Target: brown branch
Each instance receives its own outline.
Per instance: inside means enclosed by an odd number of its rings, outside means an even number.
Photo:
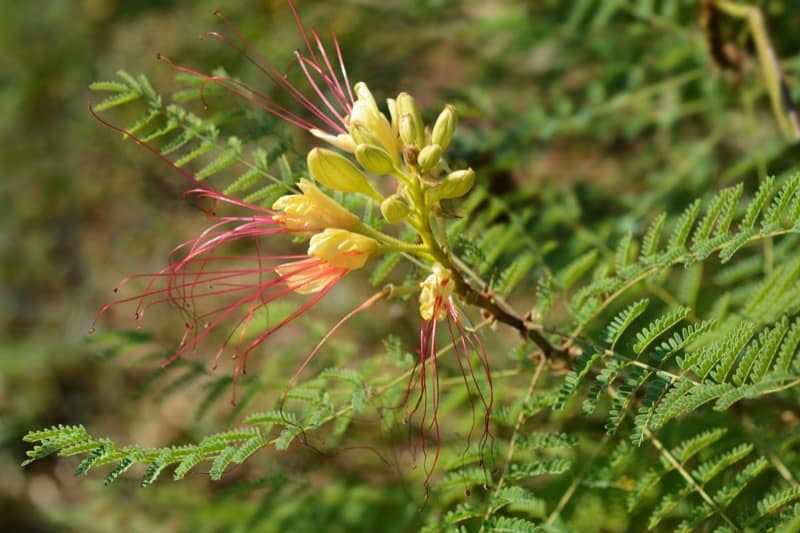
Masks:
[[[566,351],[562,348],[551,343],[542,333],[538,325],[522,317],[508,306],[497,300],[489,293],[485,291],[479,291],[472,287],[464,278],[460,271],[453,269],[454,279],[456,283],[456,291],[466,303],[477,306],[487,312],[496,320],[517,330],[522,337],[536,344],[547,358],[551,359],[567,357]]]

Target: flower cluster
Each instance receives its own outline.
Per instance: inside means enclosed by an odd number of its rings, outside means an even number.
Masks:
[[[419,357],[411,376],[408,392],[419,391],[408,416],[418,415],[427,484],[439,458],[440,439],[437,331],[446,332],[472,402],[479,397],[484,413],[483,445],[489,436],[488,421],[492,406],[491,380],[485,348],[456,305],[456,296],[467,287],[453,265],[442,237],[433,230],[443,200],[461,198],[471,190],[475,177],[472,169],[452,170],[444,155],[455,133],[456,115],[453,106],[445,106],[432,125],[426,127],[415,99],[405,92],[387,101],[384,114],[365,82],[350,85],[338,41],[333,37],[335,54],[328,54],[317,32],[305,30],[291,1],[288,1],[306,45],[306,54],[295,53],[309,89],[305,91],[294,85],[252,47],[223,15],[216,13],[233,32],[233,38],[218,32],[208,33],[238,51],[306,110],[302,115],[277,104],[262,91],[233,78],[204,74],[166,59],[176,70],[202,77],[204,83],[216,84],[305,130],[329,146],[312,148],[306,158],[311,179],[300,179],[297,192],[283,196],[268,208],[237,200],[197,181],[180,168],[198,187],[187,193],[215,204],[213,224],[197,237],[173,249],[168,266],[148,278],[143,293],[114,301],[101,309],[100,314],[121,303],[136,302],[135,318],[141,321],[147,307],[167,302],[175,305],[185,317],[186,332],[179,348],[168,362],[192,352],[213,331],[225,331],[225,340],[216,353],[215,366],[226,352],[235,360],[234,381],[246,370],[246,361],[254,349],[317,303],[350,271],[362,268],[372,256],[389,252],[403,252],[430,266],[431,274],[418,286],[421,327]],[[359,195],[379,208],[388,223],[410,226],[418,235],[417,242],[405,242],[369,226],[316,185],[347,195]],[[299,307],[266,329],[253,332],[256,316],[276,301],[296,293],[307,298]],[[272,255],[262,253],[277,233],[308,241],[304,254]],[[254,241],[256,253],[247,257],[230,251],[231,245],[243,240]],[[437,451],[429,460],[425,444],[432,434]],[[221,205],[244,214],[219,215],[216,208]],[[373,297],[344,318],[371,306]],[[317,351],[319,344],[302,365],[301,371]]]

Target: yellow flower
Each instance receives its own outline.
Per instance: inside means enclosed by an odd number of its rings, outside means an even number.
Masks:
[[[454,287],[451,272],[439,264],[434,264],[432,273],[420,284],[422,289],[419,298],[420,314],[425,321],[433,319],[438,320],[446,319],[448,306],[445,304],[452,294]]]
[[[361,268],[376,250],[378,245],[374,239],[342,229],[328,229],[313,236],[311,239],[308,251],[309,256],[317,257],[324,260],[333,267],[344,268],[351,270]]]
[[[299,231],[309,233],[319,232],[327,228],[351,228],[358,224],[358,218],[325,194],[311,182],[302,178],[299,183],[302,194],[285,195],[277,199],[273,205],[273,209],[281,212],[273,216],[275,221],[289,231]]]
[[[283,277],[283,283],[298,294],[309,294],[316,293],[336,283],[347,271],[332,266],[316,258],[307,258],[283,264],[275,267],[275,271],[278,275]]]
[[[276,266],[275,270],[278,275],[283,277],[283,282],[291,289],[300,294],[311,294],[329,288],[351,270],[361,268],[375,251],[378,245],[376,241],[368,237],[342,229],[333,229],[329,228],[312,236],[306,258]]]

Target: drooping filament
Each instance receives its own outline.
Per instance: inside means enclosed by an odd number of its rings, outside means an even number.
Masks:
[[[493,385],[486,350],[478,334],[464,325],[464,321],[452,298],[437,296],[433,304],[432,318],[423,321],[420,332],[420,349],[407,387],[405,403],[409,405],[413,393],[417,391],[416,399],[406,414],[410,420],[416,417],[417,421],[415,425],[423,458],[423,464],[426,476],[424,482],[427,488],[440,458],[441,448],[440,404],[441,396],[439,368],[441,355],[437,343],[437,337],[442,325],[446,322],[445,334],[449,336],[450,344],[469,398],[473,419],[467,438],[465,453],[471,447],[476,421],[475,415],[478,405],[482,411],[482,434],[478,444],[480,456],[484,454],[485,447],[492,437],[489,425],[493,403]],[[428,449],[432,438],[434,447],[431,455]],[[480,373],[485,376],[485,385],[481,386]],[[476,368],[474,358],[480,366]]]

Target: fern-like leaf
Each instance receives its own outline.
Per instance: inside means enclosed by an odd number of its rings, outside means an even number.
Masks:
[[[636,342],[633,347],[634,353],[640,354],[658,337],[664,333],[670,328],[688,316],[691,310],[686,307],[678,307],[668,312],[657,319],[641,330],[636,335]]]
[[[607,327],[605,334],[605,340],[610,344],[612,351],[617,342],[634,320],[640,316],[646,309],[649,303],[648,299],[641,299],[631,305],[614,317]]]

